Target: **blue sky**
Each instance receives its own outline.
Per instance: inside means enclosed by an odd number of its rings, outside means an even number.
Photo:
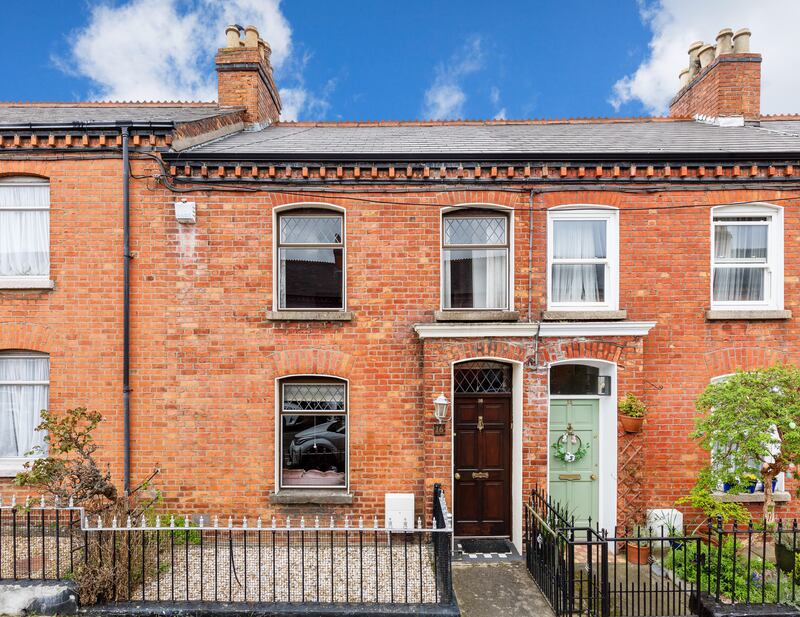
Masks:
[[[407,119],[431,117],[507,118],[635,115],[662,113],[670,94],[677,90],[677,74],[685,62],[685,48],[697,38],[711,41],[720,27],[752,27],[754,48],[761,43],[765,55],[765,89],[772,82],[779,96],[766,97],[767,111],[786,111],[798,93],[767,74],[767,61],[790,67],[797,59],[792,29],[782,25],[798,19],[767,19],[740,0],[707,0],[699,5],[688,0],[616,1],[578,0],[507,0],[493,4],[484,0],[380,2],[373,0],[163,0],[122,0],[98,2],[79,0],[41,0],[3,3],[4,23],[17,25],[0,39],[0,100],[85,100],[91,98],[214,98],[213,51],[223,42],[225,22],[254,23],[273,47],[277,81],[282,88],[288,119]],[[794,13],[800,2],[766,0]]]

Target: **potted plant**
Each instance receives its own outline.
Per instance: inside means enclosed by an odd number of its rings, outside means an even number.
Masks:
[[[643,420],[647,409],[644,403],[632,393],[628,393],[625,397],[619,400],[618,405],[618,410],[624,431],[628,433],[639,433],[642,429]]]
[[[626,558],[629,563],[640,565],[646,565],[650,562],[651,542],[650,535],[642,517],[640,521],[634,522],[631,535],[627,541],[625,546]]]

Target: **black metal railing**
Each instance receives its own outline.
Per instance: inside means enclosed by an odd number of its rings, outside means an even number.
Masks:
[[[92,581],[86,596],[93,602],[184,602],[188,601],[365,604],[452,604],[451,549],[452,533],[441,489],[436,492],[433,508],[436,523],[425,529],[420,519],[382,527],[375,518],[370,521],[313,517],[299,517],[249,524],[246,518],[235,525],[231,518],[221,525],[216,518],[208,524],[201,517],[195,524],[183,519],[122,521],[86,517],[82,509],[25,505],[0,505],[0,580],[38,579]]]
[[[724,525],[720,519],[705,519],[686,526],[691,534],[665,526],[614,529],[614,534],[591,525],[579,526],[564,508],[536,488],[525,507],[525,557],[528,570],[557,615],[576,614],[595,616],[675,616],[697,614],[702,603],[747,604],[800,603],[800,542],[796,520],[786,525],[781,520],[773,525],[751,522],[744,526],[735,524]]]

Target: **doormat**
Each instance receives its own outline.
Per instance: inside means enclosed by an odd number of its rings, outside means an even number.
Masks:
[[[511,553],[513,550],[512,546],[508,540],[495,538],[465,538],[458,541],[461,548],[464,553]]]

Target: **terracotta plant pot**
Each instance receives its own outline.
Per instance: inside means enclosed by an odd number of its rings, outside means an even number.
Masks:
[[[628,562],[639,565],[647,565],[649,562],[650,552],[650,548],[649,544],[645,543],[638,544],[634,542],[628,542],[626,545],[626,557]]]
[[[641,432],[644,418],[642,417],[633,417],[624,415],[620,415],[621,422],[623,427],[624,431],[628,433],[637,433]]]

